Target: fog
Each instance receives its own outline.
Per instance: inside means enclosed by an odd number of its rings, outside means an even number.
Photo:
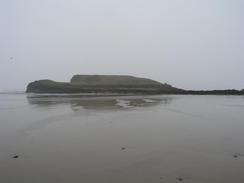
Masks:
[[[123,74],[151,78],[183,89],[215,89],[234,88],[239,89],[244,88],[244,69],[244,0],[238,0],[131,0],[91,0],[87,1],[81,0],[9,0],[0,2],[0,91],[12,91],[19,90],[24,91],[26,86],[30,81],[49,78],[58,81],[68,81],[75,74]]]

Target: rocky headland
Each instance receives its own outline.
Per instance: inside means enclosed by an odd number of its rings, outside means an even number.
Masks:
[[[27,93],[86,93],[91,94],[95,93],[108,94],[181,94],[204,95],[244,95],[244,90],[226,89],[228,90],[186,90],[177,88],[165,83],[164,84],[154,80],[150,79],[124,75],[74,75],[69,82],[58,82],[46,79],[47,80],[40,80],[29,83],[26,90]]]

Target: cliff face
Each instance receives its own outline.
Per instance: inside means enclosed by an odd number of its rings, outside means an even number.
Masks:
[[[106,75],[105,75],[74,75],[69,83],[61,82],[57,82],[49,80],[41,80],[30,83],[27,87],[26,92],[37,93],[105,93],[103,92],[110,93],[136,93],[149,94],[172,93],[182,91],[167,84],[163,84],[159,82],[150,79],[133,77],[133,76]]]

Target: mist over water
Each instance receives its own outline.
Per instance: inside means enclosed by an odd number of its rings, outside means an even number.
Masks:
[[[155,0],[125,0],[121,1],[107,0],[91,0],[87,1],[73,0],[44,0],[40,1],[28,0],[9,0],[0,2],[0,20],[1,24],[0,35],[0,91],[24,91],[29,82],[41,79],[49,79],[67,82],[75,74],[110,74],[131,75],[149,78],[184,89],[243,89],[244,67],[244,25],[243,21],[244,13],[244,0]]]
[[[91,97],[35,95],[28,98],[25,94],[11,95],[0,95],[0,171],[0,182],[13,183],[57,182],[66,183],[84,182],[89,183],[106,183],[111,182],[122,183],[163,182],[174,183],[179,181],[193,183],[227,183],[231,182],[238,183],[244,183],[244,149],[243,142],[244,136],[243,132],[244,126],[244,98],[240,96],[188,96],[172,95],[150,96],[121,96]]]

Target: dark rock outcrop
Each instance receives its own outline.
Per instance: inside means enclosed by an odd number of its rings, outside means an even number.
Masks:
[[[94,93],[109,94],[180,94],[187,95],[185,94],[194,95],[244,95],[244,89],[242,90],[229,89],[225,90],[186,90],[175,88],[168,84],[163,84],[159,82],[150,79],[134,77],[135,76],[115,75],[76,75],[72,77],[70,82],[57,82],[50,80],[42,80],[31,82],[27,87],[26,92],[31,93],[86,93],[90,94]]]
[[[243,95],[244,93],[244,92],[243,92],[239,90],[231,89],[227,89],[225,90],[186,90],[181,93],[184,94],[199,95]]]
[[[167,84],[163,84],[159,82],[149,79],[130,76],[112,75],[76,75],[72,77],[71,82],[57,82],[50,80],[42,80],[31,82],[27,87],[26,92],[31,93],[114,93],[131,94],[135,93],[148,94],[177,93],[183,92],[183,90],[175,88]]]

